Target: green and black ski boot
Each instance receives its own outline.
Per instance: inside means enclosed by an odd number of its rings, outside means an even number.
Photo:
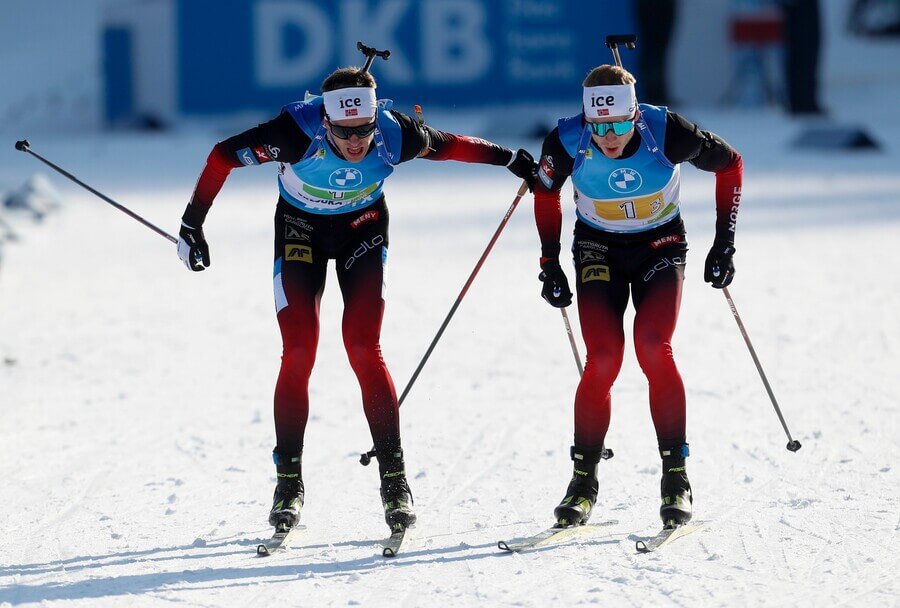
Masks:
[[[687,443],[679,442],[672,444],[660,444],[659,449],[662,461],[661,497],[660,516],[665,526],[675,526],[687,523],[692,518],[692,493],[690,483],[686,473],[685,460],[689,453],[689,447]]]
[[[379,450],[376,454],[378,459],[381,482],[380,492],[385,515],[385,519],[392,532],[407,528],[416,523],[416,515],[412,508],[413,502],[412,494],[406,479],[402,448]]]
[[[589,519],[598,494],[597,465],[603,456],[603,450],[593,450],[581,449],[576,446],[572,446],[570,454],[574,464],[573,476],[568,486],[565,497],[562,501],[554,510],[554,515],[558,526],[567,527],[585,524]]]
[[[304,503],[304,485],[302,480],[301,453],[289,454],[279,452],[276,448],[273,452],[273,459],[276,465],[277,483],[273,499],[273,504],[269,516],[269,524],[280,530],[291,529],[299,521],[300,511]]]

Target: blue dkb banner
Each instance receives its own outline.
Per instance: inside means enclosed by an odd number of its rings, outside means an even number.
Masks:
[[[372,70],[379,82],[380,95],[407,104],[417,102],[446,108],[580,99],[580,82],[592,66],[612,61],[604,43],[607,33],[634,33],[629,0],[331,0],[177,0],[177,105],[181,115],[194,116],[250,110],[270,111],[302,95],[306,89],[318,94],[321,80],[336,67],[362,64],[363,58],[356,48],[357,41],[391,51],[390,61],[377,60]],[[634,60],[632,52],[623,54],[628,68]]]

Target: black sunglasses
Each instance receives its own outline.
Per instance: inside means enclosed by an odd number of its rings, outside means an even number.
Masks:
[[[349,139],[354,134],[361,139],[366,137],[372,134],[376,128],[376,124],[373,120],[373,122],[354,127],[341,126],[330,122],[332,134],[336,137],[343,140]]]

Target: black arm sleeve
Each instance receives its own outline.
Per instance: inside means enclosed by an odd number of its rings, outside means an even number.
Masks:
[[[716,172],[723,169],[733,162],[737,154],[735,150],[726,142],[714,133],[702,130],[699,126],[673,112],[667,112],[667,121],[664,151],[666,156],[672,163],[676,164],[687,161],[699,169],[711,172]]]
[[[429,147],[429,135],[426,128],[415,119],[407,115],[391,109],[391,113],[401,126],[401,153],[399,162],[403,163],[418,157]]]
[[[291,115],[285,111],[273,119],[225,140],[219,143],[220,151],[228,157],[235,158],[242,164],[248,164],[239,154],[249,148],[255,157],[257,162],[275,161],[289,163],[294,163],[300,160],[310,145],[311,140],[302,130]]]
[[[539,166],[538,178],[545,190],[552,191],[559,191],[573,171],[574,160],[564,148],[559,136],[558,127],[554,129],[544,140]]]

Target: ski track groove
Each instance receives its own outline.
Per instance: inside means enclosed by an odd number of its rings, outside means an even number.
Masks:
[[[453,533],[456,510],[452,508],[451,502],[493,469],[502,456],[501,446],[505,443],[501,441],[485,442],[484,440],[490,430],[496,427],[497,420],[487,420],[481,424],[478,431],[466,445],[465,449],[460,451],[450,470],[434,495],[432,512],[438,514],[450,536],[457,536]],[[475,448],[490,444],[492,448],[487,460],[488,464],[484,466],[475,474],[467,473],[468,461],[480,456]],[[476,577],[468,560],[464,560],[463,563],[467,573],[466,580],[479,599],[485,599],[478,587]],[[509,428],[504,426],[504,438],[508,436]],[[494,522],[485,522],[485,528]],[[461,479],[459,484],[452,483],[457,479]]]

